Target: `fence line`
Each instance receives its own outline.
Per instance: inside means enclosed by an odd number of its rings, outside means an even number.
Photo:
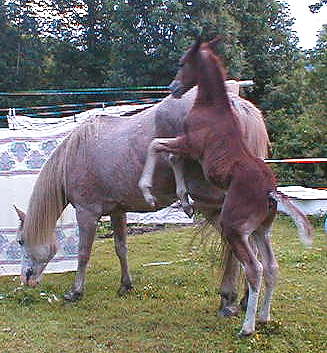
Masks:
[[[87,108],[93,107],[94,108],[98,107],[103,109],[110,106],[120,105],[147,104],[155,103],[160,102],[163,98],[136,98],[134,99],[121,100],[111,101],[103,101],[86,103],[68,104],[56,105],[42,106],[38,106],[19,108],[1,108],[0,112],[9,112],[5,115],[0,115],[0,119],[7,119],[8,114],[11,115],[11,114],[16,115],[16,111],[23,115],[26,114],[31,117],[47,117],[63,115],[72,114],[77,114],[87,110]],[[39,112],[33,113],[32,111],[57,109],[64,108],[84,108],[86,109],[61,110],[46,112]]]
[[[129,93],[133,92],[146,93],[168,93],[168,86],[136,86],[134,87],[122,87],[100,88],[89,88],[67,89],[62,89],[40,90],[35,90],[11,92],[0,92],[0,96],[37,96],[46,95],[44,96],[53,95],[89,95],[107,94],[118,93]]]

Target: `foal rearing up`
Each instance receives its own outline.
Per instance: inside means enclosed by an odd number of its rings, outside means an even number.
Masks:
[[[219,58],[214,54],[213,50],[219,38],[207,43],[202,43],[198,40],[185,54],[180,60],[180,69],[171,86],[173,97],[180,98],[191,86],[198,85],[198,93],[194,104],[184,123],[184,135],[174,138],[160,138],[153,140],[148,151],[148,155],[143,174],[139,184],[147,201],[153,204],[156,200],[151,194],[150,187],[157,153],[164,152],[170,153],[172,165],[176,178],[177,194],[182,201],[183,206],[187,207],[187,193],[183,179],[183,172],[180,164],[184,158],[190,158],[198,160],[201,164],[204,174],[208,181],[226,192],[220,219],[219,221],[223,237],[229,244],[244,270],[249,290],[248,303],[244,322],[240,334],[244,336],[252,334],[255,329],[255,320],[262,277],[264,273],[266,289],[262,309],[260,313],[260,321],[265,322],[269,321],[271,300],[277,276],[278,266],[270,243],[270,229],[276,213],[277,204],[276,200],[280,198],[276,191],[275,179],[271,169],[261,160],[253,156],[243,142],[238,121],[234,114],[229,102],[224,83],[224,70]],[[249,243],[249,237],[252,233],[261,259],[261,263],[257,258]]]

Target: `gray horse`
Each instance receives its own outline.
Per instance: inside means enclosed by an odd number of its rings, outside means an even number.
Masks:
[[[40,281],[42,272],[57,250],[54,228],[58,219],[66,206],[71,203],[76,210],[80,238],[79,243],[78,268],[72,289],[65,295],[65,299],[71,301],[78,299],[83,294],[86,268],[95,236],[97,223],[101,216],[110,214],[114,231],[115,249],[121,265],[121,284],[118,292],[122,294],[132,288],[132,282],[128,267],[126,237],[126,211],[153,211],[137,186],[145,163],[148,145],[156,137],[175,137],[182,132],[184,118],[192,107],[196,92],[196,86],[178,100],[168,96],[160,103],[142,112],[127,118],[121,118],[105,115],[98,115],[80,125],[59,145],[42,169],[34,187],[26,215],[18,210],[21,223],[18,239],[24,255],[21,280],[32,287]],[[255,155],[262,158],[266,157],[269,141],[261,113],[249,102],[230,92],[230,99],[241,125],[244,141]],[[184,167],[184,174],[188,190],[194,202],[193,208],[201,211],[210,220],[220,212],[224,194],[205,180],[200,166],[196,161],[186,160]],[[156,198],[157,209],[167,206],[176,200],[174,177],[167,158],[163,155],[157,162],[152,191]],[[227,264],[220,290],[222,301],[220,313],[225,316],[235,313],[239,265],[232,254],[226,250]]]

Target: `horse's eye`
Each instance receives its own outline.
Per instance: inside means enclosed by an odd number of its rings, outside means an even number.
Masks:
[[[24,240],[18,240],[18,242],[22,247],[24,244]]]

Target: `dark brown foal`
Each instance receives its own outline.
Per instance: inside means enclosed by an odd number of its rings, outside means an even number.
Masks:
[[[230,105],[225,88],[223,67],[218,57],[214,54],[213,50],[218,38],[208,43],[196,42],[180,60],[180,69],[171,86],[174,97],[178,98],[194,85],[198,84],[198,92],[195,102],[184,123],[184,134],[176,138],[161,138],[153,140],[148,150],[148,155],[143,174],[139,184],[147,201],[154,205],[155,199],[150,192],[151,180],[158,152],[166,152],[175,157],[170,159],[175,175],[178,195],[182,201],[183,207],[188,206],[187,192],[183,178],[183,158],[191,158],[200,161],[205,176],[209,182],[226,191],[226,195],[222,208],[220,224],[223,236],[229,244],[237,259],[241,262],[248,283],[249,293],[245,319],[240,335],[249,335],[254,332],[259,293],[264,272],[266,289],[260,320],[266,323],[270,318],[270,308],[272,296],[277,276],[278,266],[271,246],[270,237],[271,226],[276,213],[278,196],[273,173],[265,163],[251,154],[243,141],[239,124]],[[250,245],[249,238],[252,234],[261,258],[261,263]]]

